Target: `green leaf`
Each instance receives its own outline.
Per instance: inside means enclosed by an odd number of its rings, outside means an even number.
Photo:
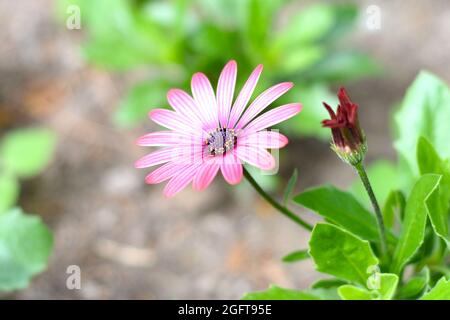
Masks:
[[[46,268],[53,242],[51,233],[38,217],[30,215],[23,214],[20,209],[13,209],[6,213],[0,216],[0,291],[9,291],[24,288],[27,286],[32,276],[42,271]]]
[[[395,293],[398,283],[398,276],[394,274],[389,274],[379,274],[377,279],[378,279],[377,287],[370,290],[364,288],[358,287],[351,285],[344,285],[338,288],[338,292],[340,296],[343,300],[391,300]]]
[[[399,280],[398,276],[395,274],[385,273],[379,274],[380,278],[380,288],[376,290],[378,291],[380,295],[380,299],[385,300],[391,300],[393,297],[396,291]]]
[[[295,47],[288,51],[283,53],[283,56],[279,60],[278,71],[289,74],[292,73],[298,73],[310,67],[314,64],[321,60],[326,54],[325,48],[318,46],[303,46]]]
[[[450,280],[445,279],[445,277],[442,277],[432,289],[421,297],[421,300],[450,300]]]
[[[417,162],[420,174],[432,173],[439,174],[448,174],[448,169],[443,161],[442,161],[433,145],[432,145],[428,139],[423,136],[418,138],[417,149]]]
[[[120,39],[113,38],[111,39],[101,39],[97,41],[85,43],[81,50],[84,57],[88,62],[109,70],[118,71],[124,71],[130,68],[140,65],[144,65],[143,60],[147,60],[138,53],[126,46],[120,46]],[[114,51],[114,55],[110,53]]]
[[[264,50],[267,48],[269,32],[272,27],[272,23],[275,16],[274,12],[276,11],[281,2],[282,1],[270,1],[248,0],[249,2],[248,7],[246,12],[247,14],[244,27],[242,31],[249,50],[248,51],[249,55],[254,60],[258,59],[259,61],[264,60],[267,50]]]
[[[283,196],[283,204],[286,206],[289,202],[291,195],[296,185],[298,177],[298,170],[295,168],[288,182],[285,190]]]
[[[56,141],[55,135],[49,130],[41,128],[28,128],[26,129],[17,129],[7,134],[4,138],[0,146],[0,158],[7,169],[20,177],[26,178],[34,176],[42,171],[48,164],[52,157]]]
[[[237,53],[235,44],[237,40],[236,34],[228,31],[228,30],[219,28],[216,24],[203,24],[201,30],[200,29],[192,41],[192,45],[197,52],[202,52],[202,60],[205,64],[209,64],[220,57],[222,59],[230,59],[236,57]],[[215,70],[217,73],[219,70]],[[216,66],[213,67],[218,69]]]
[[[291,253],[282,258],[282,261],[285,262],[289,263],[296,262],[309,258],[308,250],[300,250]]]
[[[384,160],[380,160],[371,164],[367,169],[367,174],[370,180],[373,189],[379,203],[384,204],[390,192],[398,187],[397,176],[397,168],[390,161]],[[363,184],[360,179],[357,179],[351,186],[349,191],[354,195],[359,202],[365,205],[367,209],[372,209],[371,203]]]
[[[399,299],[414,299],[418,297],[426,288],[430,280],[430,274],[429,270],[426,266],[420,273],[410,278],[406,283],[400,290],[398,295]]]
[[[347,283],[348,282],[340,279],[333,278],[331,279],[323,279],[319,280],[312,284],[311,288],[316,289],[325,288],[325,289],[338,287]]]
[[[417,153],[416,149],[418,140],[420,136],[426,137],[435,148],[442,158],[450,158],[450,130],[448,130],[448,119],[450,119],[450,92],[445,82],[428,72],[422,71],[417,77],[407,91],[400,108],[395,112],[395,120],[397,132],[397,137],[395,144],[399,157],[403,188],[409,190],[412,183],[419,175],[419,169],[416,157]]]
[[[434,173],[442,175],[442,179],[438,189],[429,197],[426,203],[431,223],[436,234],[442,238],[450,248],[450,244],[448,228],[449,205],[450,199],[450,172],[446,165],[446,163],[442,161],[434,148],[426,138],[420,137],[418,142],[417,151],[417,157],[420,174]]]
[[[268,289],[264,291],[247,293],[243,296],[242,300],[319,300],[320,298],[313,294],[306,292],[295,290],[282,288],[274,285],[271,285]]]
[[[327,220],[340,226],[363,239],[377,242],[379,239],[378,229],[375,217],[362,206],[350,193],[342,191],[332,186],[321,187],[310,189],[294,197],[293,201],[316,212]],[[392,242],[395,240],[391,234],[388,239]]]
[[[363,288],[358,287],[351,285],[344,285],[338,288],[338,293],[340,297],[344,300],[372,300],[373,296],[373,294],[369,291]]]
[[[123,127],[128,127],[133,125],[146,119],[149,111],[157,107],[161,107],[166,104],[165,101],[166,94],[168,87],[166,83],[158,80],[148,81],[137,84],[129,91],[121,103],[117,112],[115,115],[115,123]]]
[[[329,32],[334,23],[334,14],[332,6],[324,4],[317,4],[308,7],[300,11],[292,17],[289,20],[286,26],[279,31],[274,40],[276,46],[280,48],[280,50],[286,50],[290,48],[290,46],[297,44],[302,44],[318,40],[328,32]]]
[[[254,0],[249,0],[249,8],[247,11],[247,21],[246,30],[249,42],[256,47],[263,45],[266,40],[267,35],[268,31],[271,26],[271,20],[272,14],[266,10],[267,6],[262,1]]]
[[[319,280],[312,284],[310,292],[322,298],[320,299],[327,300],[340,300],[340,297],[338,293],[338,287],[342,285],[346,284],[349,282],[338,279],[334,278],[335,279],[325,279]]]
[[[18,197],[19,193],[20,186],[16,178],[11,174],[7,172],[2,172],[0,175],[0,214],[11,208],[16,202]]]
[[[387,199],[383,208],[383,212],[382,212],[385,225],[388,228],[393,228],[395,221],[395,217],[397,217],[398,221],[402,221],[406,202],[404,195],[401,191],[395,190],[390,193]]]
[[[448,201],[441,201],[448,198],[442,196],[443,192],[442,193],[441,183],[430,195],[426,200],[426,205],[427,213],[434,231],[439,237],[443,239],[450,249],[450,240],[448,230],[449,215],[448,206]]]
[[[373,253],[371,249],[368,241],[362,240],[354,235],[334,225],[319,223],[314,227],[309,244],[310,246],[310,254],[316,265],[316,269],[321,272],[327,273],[346,280],[353,281],[365,285],[367,279],[369,275],[368,270],[378,264],[378,260]]]
[[[439,185],[442,176],[434,174],[426,174],[421,177],[414,186],[407,201],[405,211],[405,215],[399,240],[394,253],[391,267],[391,271],[396,274],[400,273],[406,263],[409,261],[419,248],[423,242],[425,233],[425,228],[428,208],[427,210],[426,202],[429,197]]]
[[[340,300],[340,298],[337,291],[337,287],[331,287],[329,288],[323,288],[311,289],[307,291],[315,296],[316,296],[322,300]]]
[[[303,46],[312,43],[322,41],[326,38],[330,40],[334,40],[338,38],[352,26],[356,20],[357,16],[357,8],[353,5],[341,5],[319,4],[315,4],[309,6],[288,18],[288,23],[275,35],[274,44],[279,50],[283,51],[290,50],[293,45],[299,44]]]

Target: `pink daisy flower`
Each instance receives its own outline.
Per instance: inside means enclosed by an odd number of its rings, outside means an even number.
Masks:
[[[275,159],[267,150],[282,148],[288,143],[288,139],[279,132],[265,130],[299,113],[302,106],[298,103],[287,104],[262,113],[270,104],[294,86],[291,82],[284,82],[271,87],[263,92],[247,107],[250,99],[263,69],[262,65],[257,66],[248,79],[233,104],[233,100],[237,73],[237,65],[235,61],[229,61],[219,76],[216,93],[207,77],[202,73],[193,74],[191,83],[192,97],[181,89],[170,89],[167,95],[168,102],[174,110],[154,109],[149,114],[150,119],[169,130],[150,133],[139,138],[137,144],[141,146],[158,146],[162,148],[143,157],[135,163],[136,168],[145,168],[161,165],[146,177],[147,184],[156,184],[169,180],[164,190],[164,196],[171,197],[192,183],[194,190],[202,190],[208,187],[220,170],[225,180],[232,185],[238,184],[243,178],[243,163],[247,163],[263,170],[271,170],[276,166]]]

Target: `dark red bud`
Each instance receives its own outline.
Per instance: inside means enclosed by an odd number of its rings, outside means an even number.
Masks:
[[[351,163],[362,160],[364,156],[366,148],[366,142],[364,134],[359,125],[358,114],[358,105],[352,102],[345,88],[341,87],[338,92],[339,106],[338,104],[336,114],[333,110],[327,103],[323,102],[323,104],[330,115],[330,119],[322,120],[322,126],[331,129],[332,133],[334,148],[341,158],[346,157],[347,154],[351,159],[343,159],[346,161]]]

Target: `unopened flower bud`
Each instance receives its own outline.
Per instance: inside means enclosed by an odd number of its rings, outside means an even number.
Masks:
[[[354,166],[361,162],[364,159],[367,149],[366,139],[364,133],[360,127],[358,119],[358,105],[351,101],[345,89],[346,88],[340,88],[338,92],[339,105],[338,105],[336,114],[333,110],[327,103],[323,103],[330,115],[331,119],[323,120],[322,123],[323,127],[331,128],[332,133],[332,148],[343,161]]]

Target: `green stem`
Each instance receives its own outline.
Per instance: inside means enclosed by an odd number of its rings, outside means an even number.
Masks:
[[[368,177],[362,161],[354,166],[357,171],[366,190],[368,194],[374,210],[376,217],[378,225],[380,238],[382,256],[385,256],[387,252],[387,243],[386,239],[385,228],[382,214],[379,205],[372,188]]]
[[[270,204],[281,213],[293,221],[309,231],[312,231],[313,226],[303,220],[291,211],[286,207],[278,202],[262,189],[246,169],[244,168],[243,172],[245,177],[248,181],[259,194]]]

